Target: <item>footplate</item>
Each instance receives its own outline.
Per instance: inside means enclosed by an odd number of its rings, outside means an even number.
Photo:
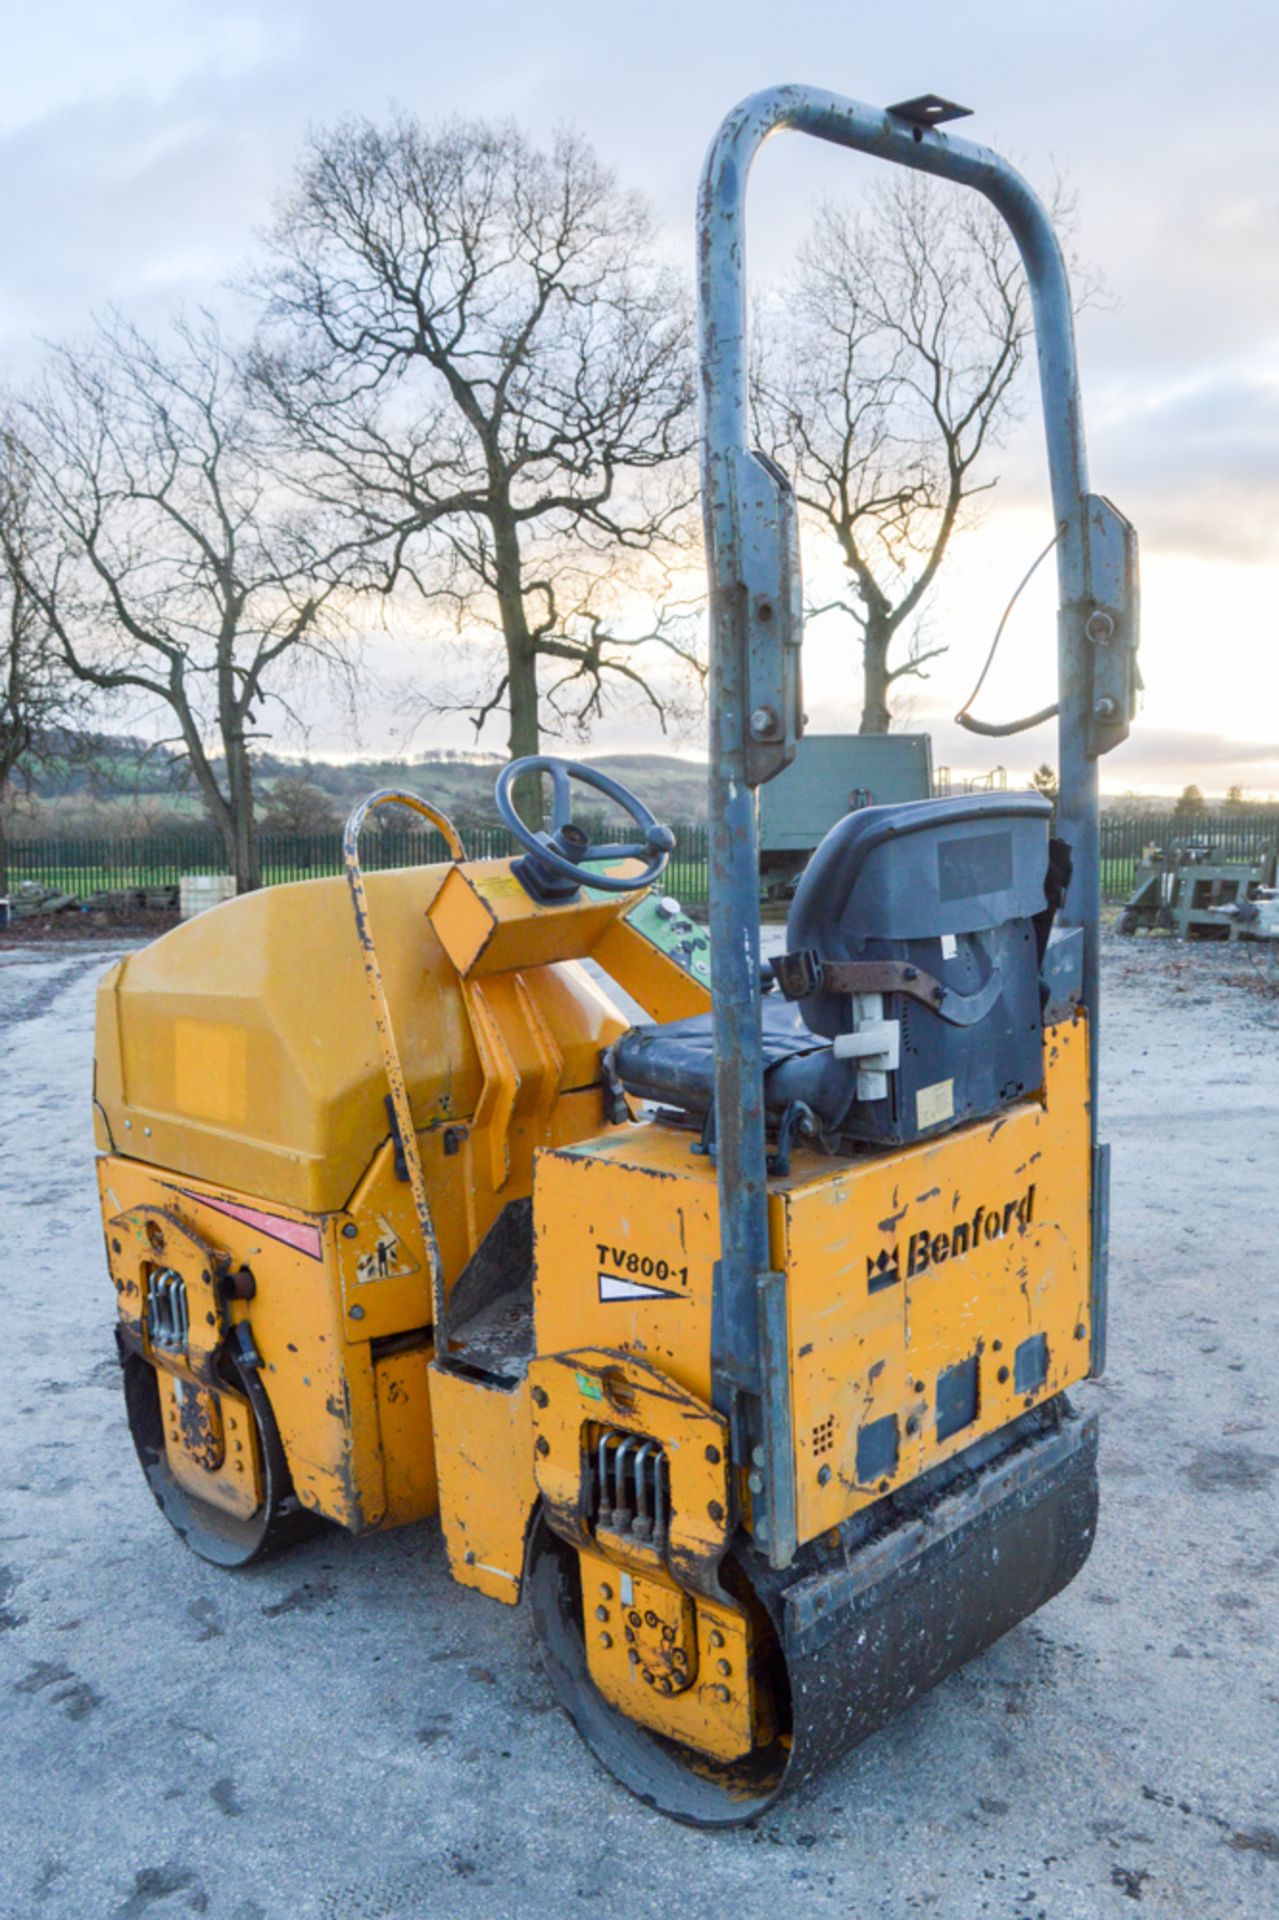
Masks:
[[[813,1777],[1060,1592],[1079,1573],[1092,1547],[1098,1510],[1096,1418],[1067,1413],[989,1463],[959,1477],[952,1490],[858,1546],[838,1566],[813,1573],[773,1597],[791,1680],[794,1723],[787,1787]]]

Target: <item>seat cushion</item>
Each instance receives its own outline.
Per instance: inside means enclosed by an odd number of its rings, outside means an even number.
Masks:
[[[708,1013],[673,1022],[633,1027],[614,1044],[615,1070],[625,1089],[635,1096],[701,1115],[709,1109],[714,1093],[714,1048],[712,1015]],[[825,1125],[838,1125],[849,1105],[855,1082],[845,1063],[835,1059],[829,1042],[808,1031],[796,1006],[767,995],[761,1004],[765,1102],[770,1113],[779,1115],[796,1100],[805,1102]]]

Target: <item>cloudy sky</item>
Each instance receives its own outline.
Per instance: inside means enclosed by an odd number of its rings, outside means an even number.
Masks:
[[[1137,735],[1104,766],[1108,787],[1279,790],[1279,126],[1268,94],[1279,57],[1279,11],[1262,0],[1078,0],[1069,10],[1027,6],[1024,0],[916,0],[911,8],[825,0],[652,0],[630,9],[539,1],[261,0],[62,0],[59,6],[10,11],[0,83],[0,349],[10,379],[33,370],[40,338],[76,334],[92,310],[114,302],[149,324],[176,301],[211,300],[245,259],[308,129],[347,112],[514,115],[537,134],[569,121],[583,128],[622,177],[652,196],[676,259],[690,257],[694,190],[701,157],[718,117],[739,97],[773,81],[805,80],[879,104],[932,88],[977,109],[962,131],[1008,152],[1043,187],[1063,167],[1080,198],[1079,252],[1102,272],[1112,299],[1081,321],[1093,481],[1137,522],[1143,545],[1145,711]],[[1027,425],[1002,461],[1006,481],[982,529],[958,547],[932,621],[952,651],[915,697],[912,723],[934,728],[938,760],[976,768],[984,754],[946,721],[976,673],[1004,599],[1048,531],[1038,442]],[[779,272],[805,209],[821,193],[856,193],[867,164],[792,138],[773,143],[757,170],[751,241],[758,269]],[[1046,591],[1022,601],[983,704],[994,715],[1039,705],[1050,695],[1053,623]],[[855,710],[839,644],[817,634],[808,647],[808,708],[820,727],[848,725]],[[1053,752],[1049,732],[1006,749],[1014,772]],[[337,723],[317,715],[316,750],[342,745]]]

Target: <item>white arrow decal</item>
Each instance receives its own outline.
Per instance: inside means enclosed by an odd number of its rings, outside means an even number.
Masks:
[[[601,1302],[612,1302],[654,1298],[667,1299],[682,1297],[671,1290],[642,1283],[601,1271],[598,1274],[599,1298]]]

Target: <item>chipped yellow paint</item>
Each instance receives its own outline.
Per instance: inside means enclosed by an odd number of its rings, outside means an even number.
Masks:
[[[773,1200],[774,1256],[788,1273],[792,1410],[799,1538],[808,1540],[1088,1375],[1090,1330],[1087,1030],[1082,1019],[1048,1030],[1045,1104],[1032,1100],[928,1143],[837,1168],[821,1180],[792,1184]],[[976,1363],[976,1417],[942,1438],[938,1434],[938,1380],[944,1371],[971,1360]],[[889,1469],[858,1475],[858,1433],[876,1421],[896,1421],[896,1461]],[[1038,1335],[1047,1341],[1047,1374],[1029,1395],[1015,1390],[1016,1349]]]
[[[309,1216],[296,1209],[269,1208],[280,1230],[309,1230],[318,1235],[318,1259],[223,1211],[228,1206],[258,1208],[256,1200],[197,1180],[167,1176],[134,1162],[104,1157],[99,1163],[99,1182],[126,1202],[124,1218],[145,1218],[149,1211],[176,1218],[206,1245],[225,1254],[228,1268],[248,1267],[255,1281],[253,1299],[231,1301],[225,1310],[230,1321],[247,1321],[264,1364],[261,1375],[300,1502],[355,1532],[381,1524],[386,1506],[374,1373],[367,1339],[348,1346],[339,1250],[351,1247],[338,1230],[349,1216]],[[106,1224],[108,1256],[122,1319],[140,1335],[143,1300],[135,1281],[138,1260],[156,1259],[111,1221]],[[179,1236],[170,1234],[163,1253],[171,1256]],[[420,1444],[430,1445],[429,1411],[426,1420]],[[173,1370],[173,1358],[156,1354],[156,1362]]]
[[[750,1621],[735,1606],[688,1595],[662,1572],[630,1572],[599,1553],[584,1551],[579,1554],[586,1650],[590,1675],[605,1699],[632,1719],[711,1758],[724,1762],[738,1759],[771,1738],[771,1730],[757,1725],[752,1678],[754,1645]]]
[[[582,1347],[621,1349],[636,1355],[705,1402],[711,1395],[710,1317],[713,1270],[719,1255],[718,1196],[714,1164],[694,1153],[695,1133],[652,1124],[640,1124],[539,1157],[534,1202],[537,1283],[535,1293],[536,1348],[542,1354]]]
[[[848,1161],[797,1152],[789,1178],[769,1181],[773,1262],[788,1278],[793,1427],[799,1538],[811,1539],[1087,1374],[1089,1361],[1087,1034],[1079,1018],[1047,1032],[1045,1095],[921,1145]],[[541,1156],[535,1195],[537,1274],[535,1318],[538,1352],[596,1344],[635,1354],[693,1393],[709,1399],[712,1272],[720,1248],[716,1175],[689,1132],[647,1122]],[[939,1439],[935,1426],[938,1375],[974,1357],[978,1364],[978,1418]],[[898,1421],[897,1464],[868,1478],[857,1476],[858,1430],[888,1417]],[[1015,1391],[1015,1355],[1021,1341],[1042,1334],[1047,1344],[1047,1375],[1029,1396]],[[896,1253],[900,1279],[871,1288],[869,1266]],[[926,1234],[929,1259],[909,1275],[911,1247]],[[971,1245],[977,1209],[981,1209],[980,1240]],[[1018,1212],[1033,1188],[1027,1218]]]
[[[595,1349],[576,1349],[570,1352],[540,1357],[530,1363],[536,1478],[553,1529],[579,1548],[593,1539],[641,1569],[661,1560],[656,1548],[629,1535],[608,1535],[582,1512],[583,1459],[593,1459],[603,1429],[636,1434],[661,1444],[669,1471],[670,1505],[665,1552],[671,1569],[685,1585],[711,1593],[718,1591],[717,1569],[729,1543],[728,1438],[726,1422],[700,1399],[676,1386],[665,1372],[627,1355]]]
[[[431,1367],[431,1396],[437,1432],[436,1455],[441,1517],[451,1573],[456,1580],[506,1604],[516,1605],[521,1594],[526,1536],[537,1501],[529,1381],[505,1388],[456,1374],[436,1364]]]
[[[344,1331],[348,1341],[359,1343],[430,1327],[435,1319],[430,1281],[411,1187],[396,1176],[394,1145],[389,1139],[379,1149],[344,1213],[335,1243],[341,1286]]]
[[[385,1526],[397,1526],[425,1518],[437,1512],[439,1503],[430,1403],[429,1348],[417,1346],[378,1358],[374,1370],[381,1448],[385,1474]]]
[[[95,1053],[95,1121],[98,1144],[107,1150],[276,1203],[317,1212],[342,1207],[367,1167],[374,1145],[386,1136],[385,1078],[346,881],[337,878],[263,888],[198,916],[117,964],[98,987]],[[369,875],[366,888],[378,927],[388,999],[398,1011],[397,1028],[408,1091],[419,1128],[472,1112],[481,1074],[452,968],[423,915],[447,868],[442,865]],[[200,1048],[179,1065],[178,1032],[203,1029]],[[248,1089],[247,1112],[232,1122],[230,1116],[242,1085]],[[221,1065],[210,1029],[231,1033]]]
[[[167,1463],[176,1482],[189,1494],[207,1504],[243,1520],[252,1517],[262,1501],[261,1463],[256,1425],[247,1400],[228,1389],[214,1393],[162,1368],[156,1370]],[[201,1400],[201,1420],[217,1444],[208,1450],[192,1445],[189,1411],[191,1400]]]

